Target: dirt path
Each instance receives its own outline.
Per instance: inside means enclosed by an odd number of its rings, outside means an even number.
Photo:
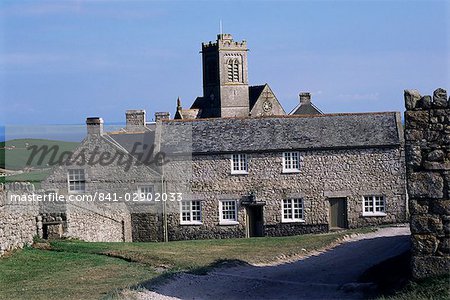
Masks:
[[[410,246],[409,227],[390,227],[381,229],[376,232],[355,237],[340,245],[323,253],[296,261],[274,266],[241,266],[218,268],[203,276],[182,273],[169,282],[158,286],[152,291],[135,293],[135,297],[142,299],[169,299],[173,297],[184,299],[359,299],[364,297],[364,293],[371,285],[357,283],[358,277],[367,269],[387,259],[398,255],[408,250]]]

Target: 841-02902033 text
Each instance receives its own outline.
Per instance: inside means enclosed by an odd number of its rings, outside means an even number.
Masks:
[[[64,195],[56,193],[41,194],[39,193],[27,193],[17,194],[17,193],[9,195],[10,201],[11,203],[20,202],[125,202],[142,202],[146,201],[148,202],[155,201],[153,202],[181,201],[183,200],[182,193],[123,193],[125,194],[102,192],[96,192],[94,193],[84,193]]]
[[[137,193],[139,192],[131,193],[126,193],[122,194],[116,193],[99,193],[95,192],[93,199],[101,202],[114,202],[123,201],[130,202],[153,201],[157,202],[174,201],[182,201],[182,193]],[[76,195],[79,196],[88,196],[86,195]]]

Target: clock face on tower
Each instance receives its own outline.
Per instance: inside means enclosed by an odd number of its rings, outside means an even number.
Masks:
[[[265,112],[269,112],[272,108],[272,103],[269,101],[264,101],[263,104],[263,109]]]

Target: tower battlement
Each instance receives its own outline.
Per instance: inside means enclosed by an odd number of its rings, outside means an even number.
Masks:
[[[225,50],[234,50],[247,51],[247,42],[244,40],[240,41],[234,41],[233,38],[231,34],[218,34],[217,36],[217,40],[214,42],[210,41],[207,43],[202,43],[202,51],[215,51],[219,49],[220,50],[224,49]]]

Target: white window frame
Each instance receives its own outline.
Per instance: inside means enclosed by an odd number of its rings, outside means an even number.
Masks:
[[[304,213],[304,200],[301,198],[290,198],[286,199],[281,200],[281,209],[282,223],[289,223],[296,222],[303,223],[305,222]],[[300,207],[296,208],[294,207],[294,203],[299,200]],[[300,217],[295,217],[296,211],[295,212],[296,209],[300,210]],[[285,217],[285,210],[287,209],[290,215],[290,217]],[[290,207],[286,208],[285,207],[285,203],[290,205]]]
[[[67,172],[67,183],[68,193],[71,194],[78,194],[85,193],[86,191],[86,173],[84,169],[68,169]],[[76,184],[76,183],[83,184],[83,189],[71,189],[71,183]],[[82,171],[82,173],[81,174],[72,174],[70,173],[76,171]],[[76,179],[74,178],[76,175],[80,177]]]
[[[296,173],[300,172],[300,161],[301,163],[300,153],[297,151],[288,151],[282,153],[282,161],[283,173]],[[291,160],[291,165],[294,165],[294,167],[288,167],[286,166],[287,162],[287,156],[289,156],[289,160]],[[297,165],[295,168],[295,163],[294,158],[296,156],[297,161],[296,165]]]
[[[231,154],[230,159],[231,170],[231,174],[248,174],[248,155],[244,153],[233,153],[235,154]],[[238,169],[235,169],[235,163],[234,165],[235,158],[236,156],[237,160]]]
[[[147,184],[143,184],[145,185],[140,185],[137,187],[137,191],[140,200],[149,200],[149,201],[153,200],[154,186],[155,185]],[[141,192],[143,191],[141,190],[147,188],[151,188],[151,192],[145,193]]]
[[[386,216],[386,197],[383,195],[365,195],[367,196],[363,196],[362,202],[363,211],[362,209],[363,215],[364,216]],[[382,211],[377,211],[377,208],[382,208]],[[381,200],[382,205],[379,204],[380,199]],[[367,201],[371,205],[366,205]],[[368,210],[370,211],[366,211],[366,208],[370,209]]]
[[[222,225],[235,225],[239,224],[238,219],[238,205],[237,200],[220,200],[219,203],[219,224]],[[224,212],[223,207],[225,202],[233,202],[234,204],[234,214],[235,218],[233,219],[225,219],[223,215]]]
[[[184,201],[180,201],[180,224],[183,225],[201,225],[202,223],[202,201],[198,200],[182,200]],[[200,220],[193,220],[194,218],[194,214],[195,212],[199,212]],[[183,220],[183,214],[184,212],[188,213],[189,219],[190,220]],[[189,210],[183,210],[183,204],[188,204],[189,206]],[[195,204],[199,205],[199,210],[197,209],[194,210],[194,202],[196,203]]]

